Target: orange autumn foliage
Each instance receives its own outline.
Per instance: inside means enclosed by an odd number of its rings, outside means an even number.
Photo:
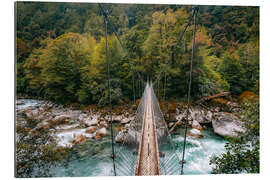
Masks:
[[[254,93],[250,91],[245,91],[239,95],[238,98],[240,100],[244,100],[244,99],[248,100],[252,100],[260,98],[258,97],[259,96]]]
[[[215,102],[221,104],[227,104],[228,102],[228,100],[221,98],[216,98],[212,100]]]

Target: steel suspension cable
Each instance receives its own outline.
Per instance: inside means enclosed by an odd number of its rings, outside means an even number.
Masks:
[[[120,45],[124,51],[125,53],[128,57],[129,59],[130,57],[129,53],[128,53],[126,48],[123,44],[117,32],[116,33],[116,29],[115,27],[109,20],[108,14],[107,13],[104,9],[100,3],[98,3],[99,7],[101,10],[103,15],[108,22],[111,27],[112,27],[113,31],[113,32],[118,40],[120,44]],[[134,73],[135,72],[137,73],[139,78],[143,80],[140,74],[135,68],[133,64],[134,63],[131,63],[129,62],[130,65]]]
[[[136,105],[136,101],[135,98],[136,100],[135,95],[136,92],[135,91],[135,86],[134,73],[132,74],[133,88],[133,101],[134,105]]]
[[[181,166],[181,175],[183,175],[184,162],[185,152],[186,144],[187,128],[189,112],[190,104],[190,94],[191,90],[192,74],[193,62],[194,56],[195,44],[195,40],[196,24],[196,16],[198,11],[198,7],[196,6],[197,7],[193,7],[194,20],[193,37],[192,49],[192,53],[190,65],[189,83],[188,92],[188,103],[186,116],[185,123],[185,128],[184,141],[183,152]]]
[[[137,80],[138,88],[138,97],[139,99],[141,95],[139,94],[141,94],[140,90],[141,92],[140,81],[141,80]]]
[[[128,53],[121,40],[117,32],[116,33],[116,29],[115,26],[111,23],[110,22],[108,18],[108,14],[106,12],[103,8],[101,4],[99,2],[99,7],[101,10],[103,14],[103,15],[112,28],[114,33],[120,44],[120,45],[124,51],[125,53],[128,57],[130,59],[129,53]],[[132,80],[133,86],[132,84],[133,92],[133,104],[136,105],[135,91],[134,82],[135,84],[134,79],[134,73],[137,73],[138,77],[143,81],[140,74],[139,73],[135,68],[133,63],[131,61],[131,63],[129,62],[130,65],[133,72],[132,75]]]
[[[110,78],[110,69],[108,55],[108,50],[107,33],[107,21],[108,20],[104,19],[105,27],[105,32],[106,48],[106,56],[107,72],[107,78],[108,92],[109,98],[110,114],[110,126],[111,136],[112,152],[112,156],[111,156],[113,160],[113,164],[114,176],[116,176],[115,161],[114,144],[114,138],[112,124],[112,110],[111,95]]]
[[[180,36],[175,46],[172,47],[172,49],[171,60],[174,61],[174,56],[175,50],[176,48],[183,38],[184,35],[188,27],[191,25],[193,17],[195,16],[195,11],[193,11],[193,13],[185,27]]]
[[[178,45],[182,40],[187,29],[191,24],[192,22],[192,20],[194,16],[195,11],[194,13],[194,10],[188,22],[184,28],[184,29],[181,34],[177,41],[177,43],[173,46],[172,47],[171,60],[173,63],[174,59],[174,56],[175,50]],[[153,86],[156,82],[157,80],[158,82],[163,71],[165,71],[165,67],[167,70],[168,62],[166,62],[166,65],[164,67],[160,72],[156,80],[155,82],[154,80]]]
[[[164,84],[164,92],[163,101],[165,101],[166,93],[165,94],[166,90],[166,73],[165,71]]]
[[[159,88],[160,86],[159,85],[159,80],[157,83],[157,96],[159,99],[159,90],[160,92]]]

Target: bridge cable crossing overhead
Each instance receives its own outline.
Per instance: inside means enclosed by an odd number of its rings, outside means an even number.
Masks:
[[[172,46],[171,59],[172,63],[174,61],[174,57],[176,48],[180,43],[182,40],[188,27],[191,25],[193,18],[195,14],[195,12],[194,10],[188,21],[185,27],[184,28],[184,29],[181,33],[178,39],[176,44]],[[157,77],[153,84],[154,86],[156,82],[160,80],[160,77],[162,73],[163,72],[167,69],[168,65],[168,61],[166,61],[165,65],[160,72]]]
[[[108,22],[111,27],[112,27],[113,31],[113,32],[118,40],[120,44],[120,45],[124,51],[125,53],[128,57],[130,60],[130,56],[127,50],[127,49],[122,42],[117,32],[116,33],[116,29],[114,25],[110,22],[108,12],[107,13],[99,2],[98,4],[100,9],[104,17]],[[140,74],[136,69],[134,66],[133,62],[128,62],[131,67],[134,73],[135,71],[141,81],[144,82],[143,79]],[[147,82],[143,83],[146,84],[146,83]]]
[[[195,42],[196,24],[196,16],[198,12],[198,8],[199,7],[195,6],[193,7],[194,21],[193,26],[194,24],[193,32],[193,36],[192,49],[192,53],[190,65],[189,81],[188,94],[188,102],[186,114],[185,125],[185,131],[184,138],[183,151],[181,167],[181,176],[184,172],[184,169],[183,171],[184,166],[185,150],[186,146],[187,128],[189,112],[190,104],[190,93],[191,91],[192,75],[193,61],[195,53]]]
[[[188,21],[185,27],[184,28],[184,29],[181,33],[178,39],[176,44],[172,46],[171,59],[172,65],[173,65],[175,61],[174,59],[176,47],[179,45],[183,38],[187,29],[192,23],[193,17],[195,16],[195,12],[194,10]],[[164,72],[164,79],[163,94],[164,92],[163,97],[163,101],[165,101],[166,97],[166,73],[168,66],[168,62],[167,60],[165,64],[159,73],[155,81],[154,80],[153,86],[158,82],[159,82],[160,79],[163,72]],[[198,12],[198,9],[197,10]]]
[[[110,68],[108,56],[108,50],[107,33],[107,21],[108,20],[104,19],[105,25],[105,32],[106,48],[106,56],[107,72],[107,79],[108,89],[108,93],[110,109],[110,126],[111,136],[112,152],[112,156],[111,156],[113,160],[113,171],[115,176],[116,176],[115,163],[114,142],[114,138],[112,126],[112,110],[111,95],[110,78]]]
[[[104,10],[100,3],[99,6],[103,14],[105,27],[106,51],[107,77],[108,87],[108,94],[110,109],[110,119],[111,141],[112,150],[113,168],[114,175],[162,175],[172,175],[183,174],[186,140],[188,115],[190,103],[190,97],[192,77],[192,63],[194,58],[196,22],[196,16],[198,11],[198,7],[193,7],[193,12],[191,19],[185,27],[175,46],[172,47],[172,52],[171,57],[174,62],[174,54],[175,48],[182,39],[187,29],[191,24],[192,17],[194,23],[193,34],[192,53],[190,65],[190,75],[188,91],[188,104],[185,125],[185,132],[183,149],[182,160],[181,162],[176,150],[166,123],[153,89],[154,84],[158,81],[163,71],[165,73],[164,82],[164,88],[163,101],[165,101],[165,93],[167,76],[166,71],[167,71],[168,61],[160,72],[155,82],[149,82],[149,77],[147,77],[147,83],[144,83],[145,87],[139,104],[136,111],[134,119],[131,119],[129,124],[125,124],[115,138],[113,134],[113,128],[112,121],[113,123],[111,98],[110,75],[110,70],[108,54],[107,25],[110,24],[122,48],[126,51],[114,27],[110,22],[108,18],[108,14]],[[140,79],[139,84],[139,94],[142,87],[143,89],[143,81],[138,71],[135,69],[134,64],[129,62],[133,73],[132,74],[133,103],[135,104],[136,97],[135,86],[135,80],[134,73],[136,73]],[[180,169],[179,163],[181,163],[181,167]],[[127,56],[130,55],[126,52]],[[118,143],[114,143],[115,140]]]

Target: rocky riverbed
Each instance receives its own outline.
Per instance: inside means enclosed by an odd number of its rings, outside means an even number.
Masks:
[[[30,119],[34,121],[35,126],[29,130],[29,133],[36,131],[49,130],[56,141],[58,146],[69,147],[73,149],[71,159],[68,166],[60,164],[55,168],[51,169],[52,176],[88,176],[111,175],[111,170],[112,164],[110,157],[111,150],[110,143],[110,117],[107,109],[99,110],[92,106],[80,110],[71,106],[66,107],[46,101],[26,99],[18,99],[16,102],[16,108],[17,124],[22,126],[26,123],[26,119]],[[243,130],[237,115],[238,104],[234,104],[234,109],[232,108],[229,112],[219,107],[214,107],[207,109],[199,106],[190,108],[187,143],[187,149],[185,170],[186,174],[206,174],[211,172],[211,168],[209,165],[209,158],[213,155],[218,155],[225,150],[224,146],[226,142],[222,136],[228,136],[233,137],[237,135],[233,130]],[[183,128],[186,106],[182,103],[176,103],[172,102],[166,105],[160,104],[170,130],[172,134],[173,141],[176,146],[176,151],[180,157],[182,153],[183,133]],[[126,106],[122,106],[113,111],[113,125],[115,138],[116,142],[122,142],[121,133],[128,131],[132,138],[132,131],[129,131],[130,122],[134,119],[134,110]],[[87,167],[86,169],[80,167]]]
[[[242,121],[240,121],[238,113],[240,109],[239,103],[229,101],[225,103],[227,104],[222,104],[222,106],[209,106],[210,108],[200,105],[190,107],[188,114],[188,129],[187,135],[194,138],[204,138],[202,131],[210,127],[213,132],[218,135],[222,137],[228,137],[232,138],[237,137],[239,132],[245,132]],[[166,120],[170,133],[174,134],[178,134],[178,129],[185,127],[185,121],[187,113],[187,107],[184,103],[170,102],[171,103],[160,104]],[[115,138],[116,142],[124,142],[130,144],[137,142],[135,136],[136,132],[128,128],[130,124],[126,124],[118,134]],[[162,132],[157,134],[163,134]]]
[[[56,140],[59,146],[71,147],[77,144],[83,143],[90,139],[99,141],[105,136],[109,136],[110,118],[108,110],[99,110],[96,108],[88,108],[84,110],[80,110],[51,103],[47,101],[24,99],[18,99],[16,102],[16,113],[19,115],[23,115],[27,118],[36,121],[36,126],[29,132],[49,129]],[[227,108],[231,112],[224,112],[222,108],[218,107],[213,107],[208,109],[197,106],[189,108],[188,127],[192,128],[188,131],[187,135],[196,138],[203,138],[202,131],[210,126],[213,127],[214,133],[224,137],[236,137],[238,132],[243,132],[244,130],[242,124],[237,115],[239,108],[238,103],[227,102]],[[114,129],[117,133],[115,139],[116,142],[130,141],[131,144],[134,139],[134,132],[128,128],[130,123],[134,118],[134,110],[122,106],[121,108],[123,108],[113,112],[112,119],[114,124]],[[169,129],[170,133],[176,133],[178,128],[184,125],[184,121],[187,113],[186,106],[182,103],[176,103],[174,102],[166,108],[165,116]],[[129,136],[123,136],[123,134],[128,132]],[[164,105],[160,104],[164,109]],[[122,139],[126,137],[130,139]],[[20,121],[19,123],[24,123]]]
[[[65,107],[61,105],[54,104],[50,102],[46,101],[25,99],[18,99],[16,102],[16,110],[17,116],[23,116],[36,122],[36,126],[30,130],[30,133],[34,131],[49,130],[55,138],[59,146],[71,147],[77,144],[85,143],[89,139],[98,140],[96,141],[102,140],[102,138],[109,135],[109,129],[110,117],[107,110],[100,110],[100,111],[95,108],[84,110],[77,110],[71,107]],[[114,112],[112,118],[115,125],[115,131],[119,131],[126,124],[130,122],[133,118],[133,114],[131,114],[129,110],[122,113],[120,112]],[[24,124],[24,118],[16,118],[18,119],[16,123]]]
[[[204,136],[200,133],[209,126],[213,127],[214,133],[215,133],[223,137],[237,137],[239,132],[244,132],[245,130],[242,123],[239,118],[237,113],[240,107],[237,103],[227,102],[227,108],[231,110],[228,111],[223,111],[224,109],[217,107],[208,108],[208,109],[199,106],[191,107],[188,114],[188,127],[191,127],[192,129],[188,131],[188,135],[194,137],[201,138]],[[173,134],[177,127],[184,125],[187,112],[187,108],[180,103],[178,103],[175,111],[175,115],[166,114],[170,120],[174,122],[169,123],[170,130]],[[169,118],[170,116],[173,118]]]

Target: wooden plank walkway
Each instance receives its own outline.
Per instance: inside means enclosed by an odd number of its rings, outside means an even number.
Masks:
[[[136,176],[157,175],[161,175],[160,163],[158,145],[156,132],[156,128],[153,111],[152,102],[152,98],[151,91],[149,85],[147,85],[146,93],[146,100],[144,116],[142,128],[139,148],[138,153],[138,159],[137,161],[135,174]]]

